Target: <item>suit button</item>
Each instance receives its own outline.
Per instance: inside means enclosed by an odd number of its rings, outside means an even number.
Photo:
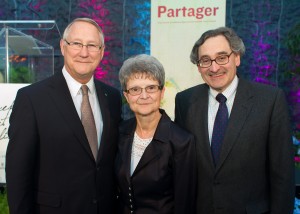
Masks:
[[[93,199],[92,203],[96,204],[98,201],[97,199]]]

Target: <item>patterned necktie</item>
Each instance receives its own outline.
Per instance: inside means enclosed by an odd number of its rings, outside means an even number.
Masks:
[[[82,94],[81,113],[81,120],[84,127],[85,132],[87,137],[95,160],[97,159],[98,146],[97,133],[96,129],[95,122],[92,110],[90,105],[88,93],[88,88],[86,85],[82,85],[81,90],[82,88]]]
[[[228,110],[226,104],[226,97],[222,94],[220,93],[216,96],[216,100],[219,102],[219,106],[215,120],[214,125],[211,142],[211,149],[215,166],[216,166],[219,160],[222,144],[226,129],[228,121]]]

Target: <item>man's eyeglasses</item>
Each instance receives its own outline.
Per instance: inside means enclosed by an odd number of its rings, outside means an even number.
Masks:
[[[131,95],[136,96],[134,95],[139,95],[141,94],[143,89],[146,89],[144,90],[148,93],[154,93],[158,91],[158,90],[162,90],[163,86],[155,85],[150,85],[144,88],[138,87],[134,87],[127,90],[124,90],[125,92],[130,94]]]
[[[85,45],[79,42],[68,42],[65,38],[64,42],[65,41],[67,45],[69,45],[72,49],[76,50],[80,50],[84,47],[82,46],[86,46],[88,50],[88,51],[93,52],[97,52],[103,47],[98,45],[93,44],[89,44]]]
[[[197,65],[198,65],[202,68],[206,68],[211,66],[213,61],[214,61],[219,65],[224,65],[228,63],[229,62],[229,58],[233,52],[233,50],[229,55],[223,54],[218,56],[214,59],[213,60],[208,57],[204,57],[200,59],[197,61]]]

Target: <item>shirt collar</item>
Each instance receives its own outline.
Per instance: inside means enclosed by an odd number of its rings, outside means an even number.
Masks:
[[[67,71],[65,67],[63,67],[62,71],[67,83],[68,87],[70,91],[71,95],[73,98],[79,94],[81,94],[81,88],[82,84],[75,80]],[[93,95],[95,92],[94,78],[92,75],[92,77],[86,85],[87,85],[91,94]]]
[[[237,75],[236,75],[233,80],[230,84],[222,93],[227,99],[235,93],[238,85],[238,79]],[[219,92],[215,90],[210,87],[210,95],[212,95],[215,99],[216,97],[219,93]]]

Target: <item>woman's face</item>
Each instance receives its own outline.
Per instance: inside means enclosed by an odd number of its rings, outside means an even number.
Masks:
[[[127,90],[131,90],[138,91],[142,89],[141,93],[136,95],[133,95],[130,91],[128,92],[123,92],[126,99],[131,109],[135,114],[137,116],[147,116],[159,111],[160,103],[163,98],[164,94],[165,88],[160,89],[156,90],[159,85],[159,81],[152,79],[152,78],[142,74],[138,75],[134,74],[127,82]],[[146,87],[148,87],[146,92]]]

